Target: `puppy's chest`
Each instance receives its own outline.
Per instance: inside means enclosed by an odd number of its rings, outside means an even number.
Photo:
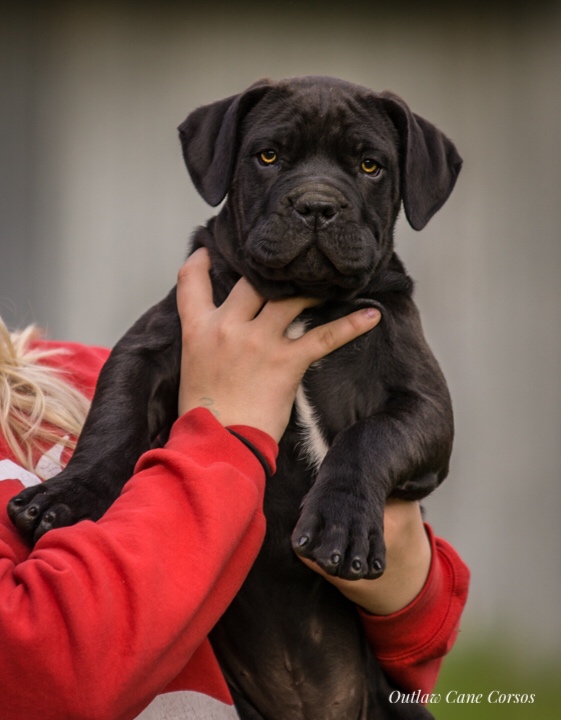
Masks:
[[[312,365],[306,374],[297,391],[295,402],[299,454],[313,469],[319,468],[336,435],[346,428],[378,411],[384,406],[387,396],[373,357],[371,344],[366,337],[359,338]],[[296,321],[288,328],[287,335],[292,338],[298,338],[306,331],[304,322]]]

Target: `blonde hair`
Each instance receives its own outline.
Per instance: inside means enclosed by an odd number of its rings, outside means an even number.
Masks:
[[[19,463],[28,470],[36,472],[33,459],[38,451],[44,451],[54,444],[62,443],[66,447],[73,449],[84,422],[89,406],[88,400],[64,378],[64,372],[41,364],[41,360],[54,354],[63,353],[64,349],[48,349],[32,346],[40,336],[40,332],[34,325],[11,333],[0,317],[0,432]]]

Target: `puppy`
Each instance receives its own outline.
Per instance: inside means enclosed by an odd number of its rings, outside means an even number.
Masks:
[[[423,499],[447,474],[453,436],[451,403],[445,380],[423,336],[418,312],[412,299],[413,284],[393,248],[394,227],[401,205],[412,227],[420,231],[451,194],[462,163],[454,145],[431,124],[414,114],[400,98],[330,78],[308,77],[277,82],[259,81],[246,91],[194,111],[179,128],[184,158],[195,187],[211,206],[227,200],[218,214],[194,233],[192,246],[209,248],[215,300],[220,304],[242,274],[268,299],[301,294],[320,298],[320,304],[302,314],[294,331],[298,333],[365,305],[379,306],[383,319],[377,328],[310,367],[299,390],[293,417],[280,444],[277,473],[267,484],[265,506],[269,529],[263,548],[242,589],[213,632],[212,642],[242,718],[272,720],[303,719],[425,718],[431,715],[419,705],[391,705],[387,699],[392,689],[364,641],[355,607],[327,582],[300,563],[293,551],[316,561],[326,572],[346,579],[375,578],[384,571],[383,513],[386,498]],[[181,346],[174,291],[146,313],[117,344],[102,372],[83,434],[68,468],[49,482],[26,490],[13,500],[8,512],[18,528],[31,542],[53,527],[70,524],[85,517],[98,518],[116,498],[140,454],[168,431],[175,417]]]

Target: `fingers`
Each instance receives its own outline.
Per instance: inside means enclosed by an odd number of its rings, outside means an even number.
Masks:
[[[178,273],[177,298],[179,313],[182,319],[190,315],[198,316],[202,313],[217,309],[213,300],[213,292],[210,277],[210,258],[206,248],[199,248],[190,256],[180,269]],[[242,321],[253,319],[265,303],[265,299],[255,290],[245,278],[241,278],[236,284],[223,304],[219,308],[221,315],[230,315]]]
[[[214,304],[210,274],[210,261],[207,249],[200,248],[191,255],[178,273],[177,296],[178,309],[182,320],[192,317],[199,317],[211,311],[216,311],[227,321],[251,321],[258,315],[257,322],[273,336],[281,336],[290,324],[305,308],[313,306],[318,301],[308,298],[297,297],[276,301],[266,301],[251,285],[245,278],[241,278],[236,284],[223,304],[217,310]],[[309,364],[321,358],[376,326],[382,317],[377,309],[369,307],[352,313],[344,317],[310,330],[297,340],[299,355]]]
[[[179,313],[182,320],[191,314],[196,315],[215,309],[209,272],[210,268],[210,258],[206,248],[200,248],[193,253],[178,271],[177,292],[177,304]]]
[[[274,335],[283,334],[291,323],[301,314],[304,309],[317,305],[319,301],[317,299],[301,297],[293,297],[280,300],[273,300],[266,303],[257,319],[258,323],[267,328]]]
[[[381,313],[377,309],[371,307],[360,310],[326,324],[317,327],[309,331],[295,342],[299,343],[309,363],[316,361],[375,327],[381,319]]]
[[[220,306],[219,310],[221,314],[235,318],[241,321],[252,320],[262,308],[266,301],[245,278],[242,277],[233,288],[224,303]]]

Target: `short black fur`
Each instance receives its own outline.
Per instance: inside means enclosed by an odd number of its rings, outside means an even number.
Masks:
[[[384,570],[383,511],[387,496],[419,499],[430,493],[447,475],[453,436],[452,408],[445,380],[423,336],[419,315],[412,298],[412,283],[393,249],[393,230],[401,204],[412,227],[421,230],[453,190],[462,163],[452,143],[431,124],[412,113],[400,98],[329,78],[310,77],[278,82],[260,81],[243,93],[195,110],[179,128],[184,157],[197,191],[213,206],[228,198],[217,216],[195,232],[192,246],[209,248],[216,303],[221,303],[242,274],[268,299],[300,294],[317,296],[323,302],[300,317],[308,329],[364,305],[375,305],[383,311],[380,326],[311,367],[302,382],[329,450],[316,470],[302,451],[302,429],[296,409],[280,445],[277,474],[267,483],[265,502],[268,529],[264,546],[242,589],[212,633],[212,642],[242,718],[262,720],[427,718],[431,715],[421,706],[388,703],[391,686],[364,640],[356,608],[333,587],[298,561],[293,551],[318,562],[327,572],[351,579],[377,576]],[[88,517],[98,519],[120,492],[141,453],[166,435],[175,417],[181,345],[174,291],[146,313],[118,343],[102,371],[90,414],[71,463],[58,477],[23,492],[10,503],[10,517],[30,543],[50,529]]]

